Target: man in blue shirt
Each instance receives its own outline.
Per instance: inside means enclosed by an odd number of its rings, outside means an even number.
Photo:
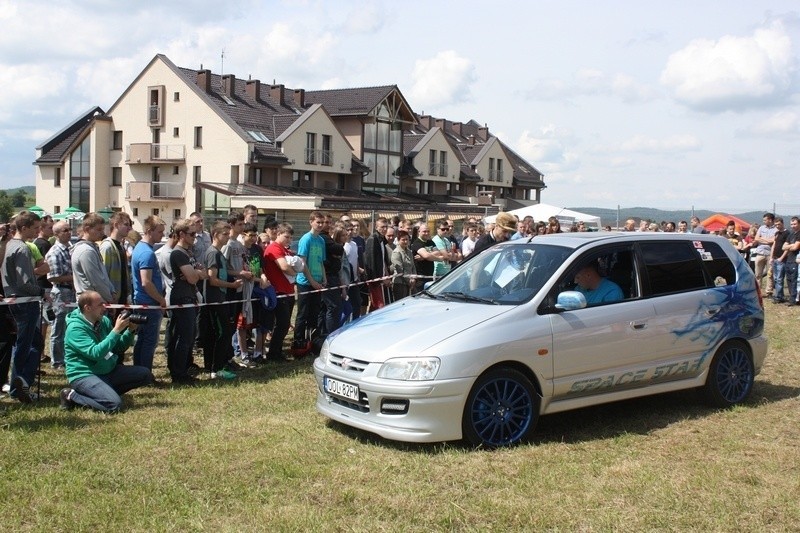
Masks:
[[[296,279],[298,295],[297,300],[298,304],[294,332],[294,338],[292,347],[293,355],[303,357],[311,348],[311,343],[309,337],[310,330],[317,326],[321,305],[321,292],[313,292],[323,290],[327,282],[324,267],[324,262],[326,258],[325,240],[320,235],[325,224],[325,215],[317,210],[310,214],[309,224],[311,229],[299,241],[297,255],[303,258],[305,262],[305,268],[303,272],[298,274]]]
[[[575,275],[574,280],[577,285],[575,290],[585,295],[587,305],[594,305],[604,303],[612,303],[623,299],[623,293],[620,287],[615,283],[601,276],[598,271],[597,262],[593,261],[580,269]]]
[[[163,311],[166,304],[163,281],[154,250],[154,244],[160,242],[163,237],[165,229],[165,222],[157,216],[151,215],[145,219],[142,237],[134,249],[131,259],[131,271],[133,283],[133,300],[135,304],[158,307],[154,309],[140,309],[135,313],[147,316],[147,322],[139,326],[137,339],[133,351],[133,357],[134,365],[146,367],[151,370],[155,349],[157,345]]]

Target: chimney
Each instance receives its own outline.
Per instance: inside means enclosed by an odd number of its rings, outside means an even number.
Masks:
[[[222,75],[223,85],[223,91],[228,97],[233,98],[234,94],[235,84],[235,78],[234,74]]]
[[[475,137],[474,135],[470,135],[468,138],[468,144],[472,146],[475,144]]]
[[[478,130],[478,135],[484,142],[488,141],[489,133],[488,126],[483,126],[485,127],[479,127]]]
[[[305,108],[305,89],[294,89],[294,101],[298,108]]]
[[[276,85],[271,85],[270,90],[270,97],[277,102],[280,106],[284,106],[284,84],[278,84]]]
[[[260,102],[260,81],[256,79],[257,80],[248,80],[246,83],[246,94],[255,101]]]
[[[202,69],[197,72],[197,84],[204,92],[209,93],[211,90],[211,71],[207,69]]]
[[[452,129],[454,133],[456,133],[460,138],[462,135],[462,123],[460,122],[453,122],[452,125]]]
[[[423,115],[419,117],[419,123],[428,130],[432,127],[432,117],[429,115]]]

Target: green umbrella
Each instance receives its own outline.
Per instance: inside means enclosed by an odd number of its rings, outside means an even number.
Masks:
[[[29,206],[26,210],[32,212],[40,216],[43,216],[49,214],[43,208],[37,205]]]
[[[113,215],[114,213],[113,211],[109,206],[98,211],[97,213],[103,217],[106,223],[108,223],[110,219]]]
[[[86,215],[79,208],[73,207],[68,207],[64,212],[58,213],[53,216],[53,220],[81,220]]]

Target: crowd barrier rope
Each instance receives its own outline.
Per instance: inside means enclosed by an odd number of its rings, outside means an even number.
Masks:
[[[223,302],[211,302],[213,303],[200,302],[193,304],[179,304],[163,306],[140,304],[105,304],[106,309],[139,309],[143,310],[152,309],[159,309],[164,310],[226,305],[232,303],[242,302],[245,300],[228,300]],[[315,293],[341,289],[391,280],[402,275],[390,275],[349,284],[323,288],[306,291],[303,294]],[[4,298],[0,297],[0,306],[5,305],[12,305],[24,303],[35,302],[40,303],[45,300],[41,297],[12,297]],[[431,280],[435,278],[431,276],[413,275],[405,275],[404,278],[414,280],[418,279]],[[66,304],[63,307],[73,308],[78,307],[76,303]],[[295,295],[290,295],[278,294],[275,298],[286,298]],[[253,298],[249,301],[257,301],[259,298]]]

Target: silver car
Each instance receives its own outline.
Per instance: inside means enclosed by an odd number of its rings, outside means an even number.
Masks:
[[[399,441],[432,442],[466,439],[475,446],[500,447],[529,440],[540,415],[635,397],[697,387],[714,406],[729,406],[746,400],[767,353],[763,305],[754,276],[737,251],[726,240],[716,236],[657,233],[574,233],[523,239],[497,245],[469,259],[421,292],[368,315],[330,334],[313,366],[318,388],[317,411],[338,422]]]

